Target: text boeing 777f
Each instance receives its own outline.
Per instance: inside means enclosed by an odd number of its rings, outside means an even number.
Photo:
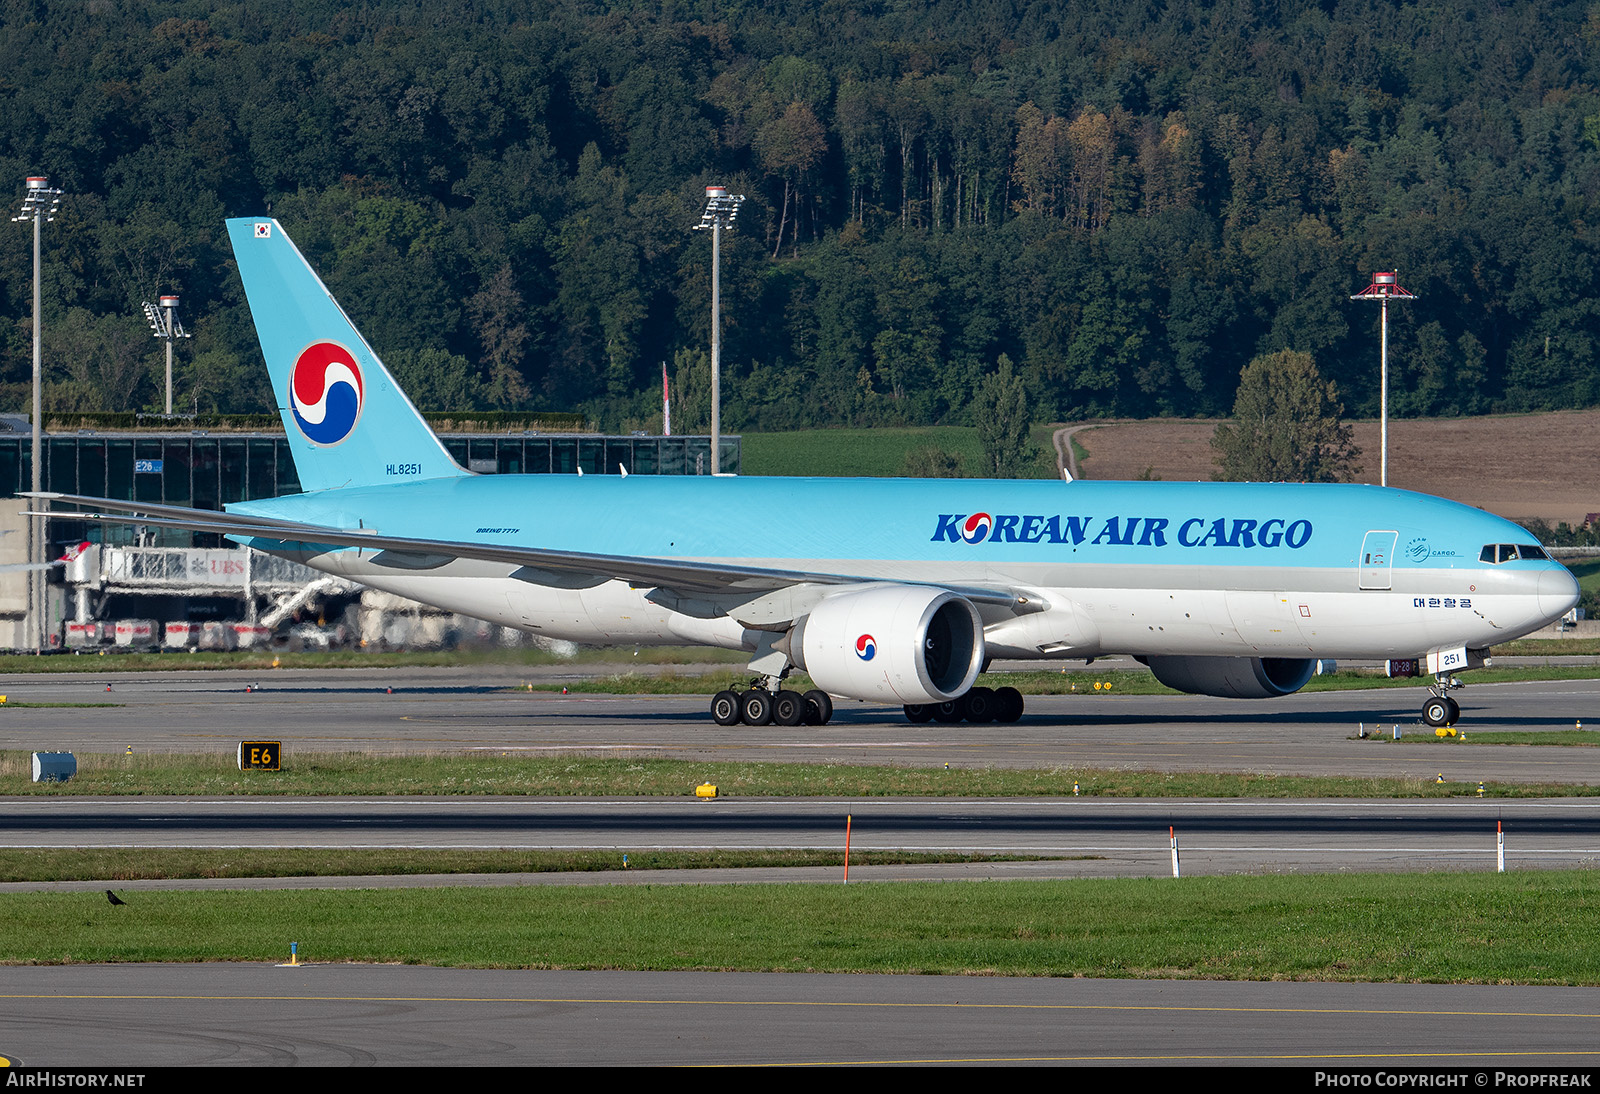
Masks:
[[[1166,684],[1188,692],[1245,698],[1287,695],[1307,683],[1317,658],[1415,659],[1436,677],[1422,715],[1432,725],[1456,721],[1453,672],[1481,664],[1483,650],[1556,621],[1577,602],[1577,582],[1517,525],[1460,504],[1404,491],[1357,485],[610,476],[474,475],[456,464],[275,220],[232,219],[227,224],[304,493],[228,506],[225,513],[60,495],[46,497],[95,510],[97,518],[204,530],[438,607],[576,643],[693,643],[749,651],[757,685],[712,701],[718,723],[827,721],[830,694],[902,705],[912,719],[1016,719],[1021,696],[972,686],[988,660],[1136,654]],[[820,689],[801,696],[780,688],[791,668],[805,669]]]

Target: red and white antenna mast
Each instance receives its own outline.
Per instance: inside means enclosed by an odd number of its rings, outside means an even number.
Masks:
[[[1398,285],[1397,272],[1374,272],[1372,283],[1362,292],[1351,297],[1352,300],[1379,300],[1381,308],[1381,383],[1380,407],[1381,419],[1381,485],[1387,486],[1388,439],[1387,432],[1387,393],[1388,371],[1387,334],[1387,305],[1390,299],[1401,300],[1414,300],[1417,296]]]
[[[663,436],[671,437],[670,398],[670,391],[666,364],[663,360],[662,365],[663,391]]]

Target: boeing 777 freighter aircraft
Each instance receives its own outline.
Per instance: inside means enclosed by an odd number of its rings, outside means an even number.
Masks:
[[[305,493],[227,506],[227,513],[53,494],[45,498],[90,509],[90,518],[218,532],[252,547],[445,609],[577,643],[692,643],[748,651],[756,685],[712,700],[718,724],[826,723],[833,695],[901,705],[912,720],[1016,720],[1024,704],[1015,690],[973,687],[988,660],[1136,654],[1162,682],[1186,692],[1245,698],[1289,695],[1309,681],[1317,658],[1391,658],[1435,675],[1421,715],[1432,726],[1457,720],[1454,671],[1482,665],[1485,649],[1560,619],[1578,600],[1576,580],[1511,522],[1437,497],[1361,485],[509,475],[473,475],[455,463],[275,219],[231,219],[227,226]],[[801,695],[780,686],[793,667],[806,670],[818,688]]]

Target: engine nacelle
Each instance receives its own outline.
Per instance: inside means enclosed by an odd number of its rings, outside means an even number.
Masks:
[[[827,597],[795,624],[788,641],[789,656],[827,693],[900,704],[932,704],[952,700],[970,689],[984,661],[983,625],[977,610],[969,601],[949,591],[910,585],[883,585]]]
[[[1313,659],[1224,657],[1216,656],[1150,656],[1147,662],[1154,675],[1164,685],[1183,692],[1231,698],[1269,698],[1289,695],[1301,689],[1312,677],[1317,662]]]

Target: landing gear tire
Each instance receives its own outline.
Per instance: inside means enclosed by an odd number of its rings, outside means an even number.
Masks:
[[[1452,714],[1451,707],[1456,705],[1448,698],[1435,696],[1428,699],[1422,709],[1422,717],[1425,723],[1434,727],[1441,727],[1452,724]]]
[[[830,695],[819,689],[813,689],[803,694],[806,710],[805,723],[819,726],[828,724],[831,719],[833,708]]]
[[[752,726],[764,726],[772,723],[774,702],[771,693],[761,689],[751,689],[740,696],[740,716],[744,724]]]
[[[805,719],[808,708],[807,702],[801,694],[791,691],[779,691],[772,701],[771,719],[775,724],[788,727],[800,725]]]
[[[966,716],[966,706],[964,697],[952,700],[931,706],[932,718],[941,723],[954,723],[959,722]]]
[[[715,723],[722,726],[730,726],[738,724],[741,718],[741,713],[739,696],[730,689],[716,693],[711,703],[711,713]]]
[[[996,708],[995,721],[1002,723],[1016,723],[1024,713],[1025,703],[1022,695],[1017,689],[1010,687],[1003,687],[995,691]]]
[[[997,696],[993,689],[985,687],[974,687],[965,695],[966,717],[967,721],[977,724],[992,722],[998,714],[999,706]]]
[[[1460,708],[1458,702],[1447,696],[1446,701],[1449,705],[1449,724],[1454,725],[1460,721]]]
[[[931,705],[915,704],[908,704],[903,707],[906,718],[913,723],[927,723],[934,717],[934,709]]]

